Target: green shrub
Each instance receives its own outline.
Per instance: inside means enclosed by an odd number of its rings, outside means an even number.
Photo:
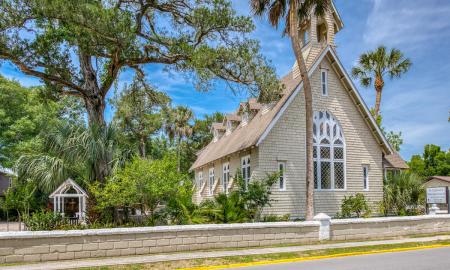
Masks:
[[[228,194],[220,194],[215,196],[213,200],[207,200],[202,203],[199,208],[199,212],[211,223],[237,223],[258,221],[262,220],[261,215],[262,209],[266,206],[270,205],[271,200],[270,198],[272,185],[278,180],[279,173],[268,174],[265,178],[253,180],[246,186],[239,171],[234,178],[237,184],[237,189],[232,191]]]
[[[263,208],[267,206],[271,206],[271,200],[270,195],[272,194],[271,187],[278,181],[279,177],[279,172],[274,172],[276,173],[266,174],[265,178],[259,179],[255,179],[251,181],[245,187],[245,183],[240,173],[237,173],[236,177],[238,188],[237,192],[238,192],[244,205],[248,215],[248,219],[252,221],[261,221],[261,215]]]
[[[148,225],[159,225],[163,224],[166,213],[159,213],[161,206],[165,205],[179,194],[180,189],[189,183],[188,177],[177,170],[177,161],[174,155],[168,155],[159,160],[152,160],[141,158],[136,158],[131,161],[126,163],[124,167],[119,169],[102,185],[98,183],[90,187],[91,192],[97,200],[97,210],[101,212],[111,208],[129,209],[138,207],[148,212]],[[129,223],[128,212],[125,212],[124,220],[115,220],[116,223]]]
[[[370,210],[366,199],[364,195],[360,193],[358,193],[354,196],[352,195],[348,197],[346,195],[342,201],[341,208],[341,213],[336,216],[344,218],[358,217],[356,218],[365,217],[369,217],[370,215]]]
[[[280,222],[289,221],[290,219],[290,214],[288,214],[280,216],[276,215],[265,215],[263,218],[263,222]]]
[[[33,213],[31,216],[27,216],[24,218],[24,222],[27,228],[32,231],[39,231],[54,230],[59,228],[64,225],[66,221],[61,214],[48,211],[41,211]]]
[[[415,173],[402,172],[389,175],[384,182],[384,188],[383,201],[380,202],[379,209],[380,213],[386,216],[391,215],[397,215],[401,216],[410,215],[417,215],[424,212],[423,206],[425,202],[425,190],[419,177]]]

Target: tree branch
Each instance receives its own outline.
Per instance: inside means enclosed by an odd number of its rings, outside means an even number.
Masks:
[[[50,83],[54,83],[62,86],[70,88],[81,93],[81,94],[85,94],[85,90],[79,86],[69,81],[65,80],[60,77],[55,76],[38,71],[26,65],[18,59],[10,54],[4,51],[3,50],[0,54],[0,59],[10,60],[12,62],[24,73],[28,75],[34,76],[44,80]]]

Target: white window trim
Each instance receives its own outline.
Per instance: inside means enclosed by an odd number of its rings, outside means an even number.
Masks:
[[[369,182],[370,184],[369,175],[369,165],[364,165],[362,166],[363,170],[363,190],[365,191],[369,191],[370,187]],[[365,185],[365,189],[364,187]]]
[[[228,194],[228,187],[230,180],[230,171],[229,162],[227,162],[223,164],[222,169],[222,176],[223,192],[226,194]]]
[[[328,96],[328,70],[325,69],[321,69],[320,75],[321,85],[321,92],[322,96]],[[323,79],[323,74],[325,74],[325,82]],[[325,94],[324,91],[324,85],[325,87]]]
[[[344,135],[342,130],[341,130],[342,134],[341,141],[342,139],[343,155],[343,159],[336,160],[336,162],[342,162],[343,166],[344,188],[342,189],[335,189],[334,170],[334,165],[335,161],[334,156],[334,141],[330,140],[330,138],[326,138],[330,141],[330,144],[321,144],[320,141],[324,138],[320,136],[320,131],[318,131],[319,135],[316,139],[316,143],[312,144],[315,149],[317,146],[316,153],[317,157],[312,159],[317,163],[318,173],[318,182],[317,188],[314,188],[315,191],[322,192],[336,191],[339,192],[347,191],[346,166],[346,143]],[[321,189],[321,170],[320,165],[321,161],[330,162],[331,189]],[[321,159],[320,154],[320,146],[330,147],[330,159]],[[343,129],[339,122],[330,112],[326,111],[321,112],[325,114],[327,112],[329,113],[331,118],[333,118],[340,129]],[[318,129],[320,125],[320,121],[315,123]],[[319,111],[314,112],[314,116],[320,113]],[[333,133],[332,127],[330,132]],[[340,147],[339,145],[335,147]],[[314,175],[314,170],[312,174]],[[314,182],[314,176],[313,180]]]
[[[243,179],[245,184],[245,188],[247,191],[248,185],[248,184],[250,181],[252,169],[251,171],[251,159],[250,155],[246,155],[246,156],[241,157],[241,174],[245,167],[245,171],[247,172],[247,167],[248,168],[250,168],[250,176],[249,174],[248,176],[246,172],[246,177],[244,179],[244,175],[242,174]],[[244,159],[245,160],[250,162],[246,162],[245,166],[243,163]]]
[[[279,179],[278,181],[278,185],[279,191],[286,191],[286,162],[284,161],[279,161],[277,164],[277,168],[280,173]],[[283,185],[284,186],[280,187],[280,181],[282,177],[283,179]],[[284,166],[283,167],[283,171],[281,173],[280,169],[280,165]]]
[[[213,189],[215,181],[214,168],[215,167],[213,167],[209,169],[208,181],[208,185],[209,195],[212,195],[213,193]]]

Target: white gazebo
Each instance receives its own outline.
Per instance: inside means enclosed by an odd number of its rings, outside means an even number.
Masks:
[[[54,211],[56,213],[60,213],[64,216],[66,216],[71,219],[78,219],[78,221],[85,222],[86,200],[88,197],[87,193],[76,183],[71,179],[69,178],[60,185],[48,198],[53,199]]]

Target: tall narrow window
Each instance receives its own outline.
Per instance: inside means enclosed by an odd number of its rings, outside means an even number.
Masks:
[[[369,167],[366,165],[364,165],[363,168],[363,186],[365,191],[369,190]]]
[[[204,182],[203,181],[203,171],[200,171],[198,174],[198,185],[200,189],[202,187]]]
[[[314,112],[313,133],[313,137],[314,181],[314,188],[320,190],[334,190],[345,189],[345,143],[342,131],[340,126],[336,119],[328,112]]]
[[[209,195],[212,195],[213,193],[213,188],[215,180],[214,177],[214,168],[210,168],[209,171]]]
[[[322,94],[323,96],[327,96],[328,94],[328,87],[327,80],[328,74],[327,70],[323,69],[322,71],[321,69],[321,78]]]
[[[306,46],[309,42],[309,33],[306,29],[303,33],[303,46]]]
[[[250,161],[250,155],[246,156],[241,158],[241,166],[242,176],[245,184],[245,188],[247,189],[251,174]]]
[[[223,164],[223,190],[225,194],[228,194],[228,187],[230,175],[230,169],[228,161],[227,163]]]
[[[286,190],[286,163],[284,162],[278,162],[279,178],[279,190],[282,191]]]

